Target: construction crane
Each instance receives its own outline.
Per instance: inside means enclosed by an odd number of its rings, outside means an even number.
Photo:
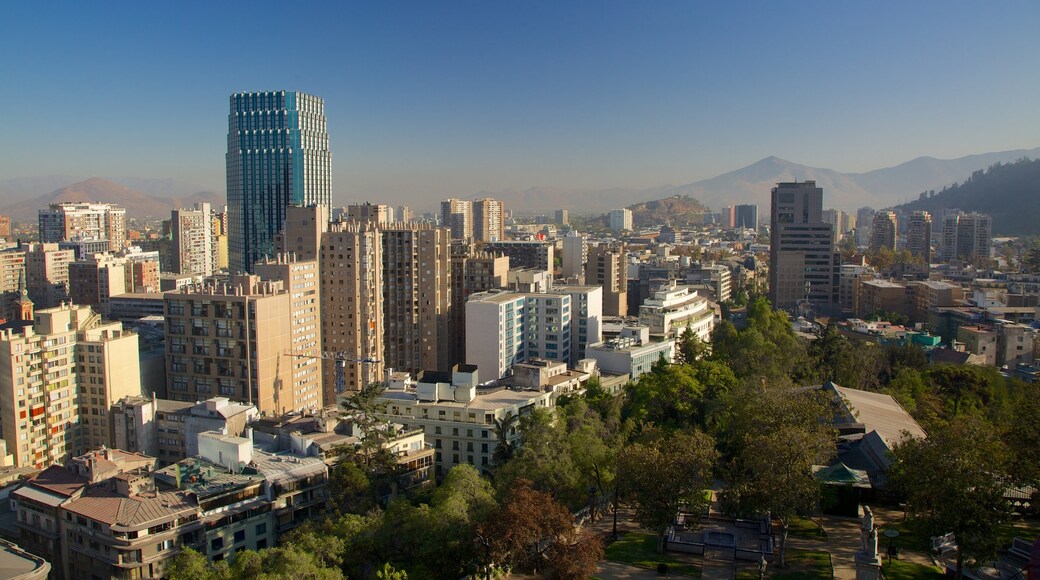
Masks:
[[[292,353],[287,353],[291,357],[326,360],[334,360],[336,364],[336,391],[337,395],[341,394],[346,390],[345,385],[345,371],[347,363],[362,363],[377,364],[383,361],[373,358],[357,358],[351,353],[340,351],[324,351],[318,354]]]

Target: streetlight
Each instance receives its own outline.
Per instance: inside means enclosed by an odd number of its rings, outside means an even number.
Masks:
[[[887,549],[888,553],[889,566],[891,566],[892,558],[895,550],[893,545],[894,539],[898,537],[901,533],[896,529],[892,528],[888,528],[883,531],[884,536],[889,539],[889,544]]]

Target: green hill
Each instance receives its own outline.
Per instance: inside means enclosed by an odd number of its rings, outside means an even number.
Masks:
[[[907,213],[918,210],[926,210],[933,214],[933,220],[937,220],[943,209],[955,209],[985,213],[992,216],[994,236],[1040,235],[1040,159],[1032,160],[1024,158],[1013,163],[993,165],[984,171],[976,171],[963,183],[943,188],[940,192],[930,191],[921,193],[918,200],[896,207]]]

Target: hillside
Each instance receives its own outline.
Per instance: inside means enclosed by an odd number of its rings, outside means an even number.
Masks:
[[[728,205],[750,203],[768,208],[770,190],[777,182],[813,180],[824,189],[825,207],[852,210],[863,206],[886,207],[914,199],[922,190],[937,189],[967,179],[975,171],[997,163],[1009,163],[1024,157],[1040,159],[1040,148],[986,153],[945,160],[928,157],[920,157],[895,166],[862,173],[845,173],[830,169],[807,166],[775,157],[768,157],[745,167],[707,179],[683,185],[667,185],[645,189],[618,188],[599,190],[581,190],[539,187],[524,190],[486,191],[475,197],[491,197],[504,200],[507,208],[519,208],[522,213],[545,213],[561,208],[584,214],[602,213],[615,208],[677,195],[696,198],[705,205],[716,210]]]
[[[36,221],[39,210],[52,203],[97,201],[115,204],[126,209],[129,217],[168,217],[172,209],[179,207],[191,207],[197,200],[223,206],[225,202],[223,198],[212,192],[201,192],[189,195],[177,196],[149,195],[105,179],[93,177],[44,194],[0,208],[0,214],[8,215],[15,221]]]
[[[675,196],[667,198],[645,202],[629,206],[628,209],[632,210],[634,227],[640,227],[667,224],[675,226],[698,225],[703,223],[703,216],[707,209],[697,200],[688,196]]]
[[[985,171],[978,170],[960,184],[938,190],[921,193],[916,201],[898,206],[904,212],[926,210],[933,214],[933,224],[944,209],[957,209],[991,214],[993,221],[993,232],[995,236],[1040,235],[1040,160],[1023,159],[1012,163],[994,164]]]

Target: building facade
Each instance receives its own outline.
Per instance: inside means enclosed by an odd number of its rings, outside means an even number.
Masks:
[[[226,158],[228,207],[229,267],[232,272],[251,272],[254,263],[264,256],[274,256],[274,235],[283,228],[287,205],[331,205],[331,159],[323,99],[295,91],[232,93],[230,100],[228,143]]]
[[[815,181],[804,182],[779,183],[771,190],[771,237],[769,275],[769,298],[775,308],[792,310],[804,303],[818,310],[833,311],[838,305],[840,258],[833,248],[833,225],[825,223],[822,218],[823,190],[815,185]]]
[[[64,202],[51,204],[48,208],[39,210],[39,229],[40,243],[54,243],[70,241],[105,241],[111,251],[121,251],[125,245],[127,238],[126,210],[107,203]]]

